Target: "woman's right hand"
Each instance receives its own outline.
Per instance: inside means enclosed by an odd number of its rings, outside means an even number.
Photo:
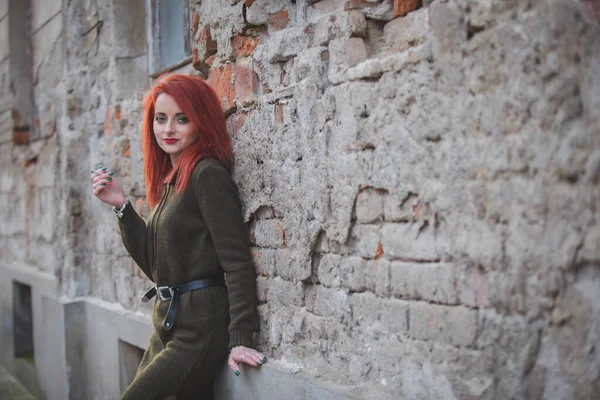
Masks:
[[[91,179],[93,192],[95,196],[103,202],[118,208],[122,206],[126,201],[126,197],[124,191],[118,182],[114,178],[114,172],[107,172],[107,167],[102,167],[92,172]]]

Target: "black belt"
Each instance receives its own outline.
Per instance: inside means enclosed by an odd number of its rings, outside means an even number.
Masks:
[[[188,292],[213,286],[217,286],[224,285],[224,281],[211,278],[207,278],[189,282],[184,284],[173,286],[155,286],[148,290],[142,297],[142,302],[148,302],[156,295],[160,301],[170,300],[170,302],[166,317],[163,322],[163,328],[167,331],[173,327],[175,318],[177,314],[180,304],[180,300],[179,296],[184,293]]]

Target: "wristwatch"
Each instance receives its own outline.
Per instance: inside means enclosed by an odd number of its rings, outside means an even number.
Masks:
[[[116,214],[118,218],[122,218],[123,216],[123,212],[127,205],[130,204],[129,200],[126,198],[125,202],[121,207],[117,209],[117,208],[113,206],[112,211]]]

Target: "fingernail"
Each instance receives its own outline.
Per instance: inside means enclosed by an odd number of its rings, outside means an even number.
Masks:
[[[110,172],[107,174],[111,176],[115,174],[115,172],[113,171],[111,172]]]
[[[236,376],[239,376],[240,375],[239,371],[236,370],[235,373]]]
[[[262,364],[260,362],[256,362],[254,363],[258,366]]]
[[[107,167],[102,167],[101,169],[104,171],[108,170],[107,169]]]
[[[105,179],[108,181],[112,181],[112,179],[113,178],[109,177]]]
[[[265,356],[261,361],[262,363],[263,361],[263,363],[267,361],[267,357]]]
[[[102,186],[107,186],[107,184],[105,183],[103,183]]]

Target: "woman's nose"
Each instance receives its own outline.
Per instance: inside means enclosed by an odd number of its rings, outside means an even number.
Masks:
[[[175,131],[174,122],[170,121],[168,121],[166,126],[165,129],[165,133],[170,134],[174,133]]]

